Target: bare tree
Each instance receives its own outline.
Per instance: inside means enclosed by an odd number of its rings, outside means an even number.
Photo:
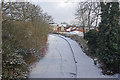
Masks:
[[[86,13],[87,9],[85,5],[86,5],[86,1],[85,3],[83,2],[82,2],[78,4],[78,9],[77,9],[75,14],[76,18],[77,20],[78,18],[79,24],[83,26],[83,32],[85,35],[85,26],[87,22],[87,14]]]
[[[100,2],[95,2],[94,6],[92,7],[94,7],[93,10],[94,15],[93,20],[94,23],[95,21],[95,31],[97,27],[100,19],[100,13],[101,13],[100,9],[101,11]]]
[[[79,24],[83,26],[83,31],[85,34],[85,29],[84,31],[85,26],[89,27],[89,31],[90,29],[94,23],[95,25],[95,30],[98,23],[99,16],[100,10],[100,3],[98,2],[80,2],[78,5],[77,10],[76,8],[76,12],[75,15],[77,20],[78,18]]]

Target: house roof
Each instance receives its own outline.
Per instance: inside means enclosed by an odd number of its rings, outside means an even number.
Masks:
[[[67,27],[67,25],[65,24],[60,24],[57,26],[62,27]]]
[[[49,24],[52,26],[57,26],[59,24]]]
[[[80,28],[76,31],[80,31],[83,32],[83,30],[84,29]]]

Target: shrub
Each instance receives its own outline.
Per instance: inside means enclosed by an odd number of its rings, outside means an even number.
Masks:
[[[85,33],[85,34],[84,38],[88,41],[87,45],[88,45],[90,53],[94,56],[98,55],[97,54],[96,50],[97,52],[98,43],[97,39],[98,41],[98,34],[97,36],[98,32],[95,30],[90,30],[89,32]]]
[[[4,2],[6,1],[2,2],[2,51],[2,66],[3,70],[2,71],[2,77],[3,79],[10,78],[14,79],[15,78],[27,78],[28,74],[29,76],[30,69],[29,67],[37,61],[40,56],[44,56],[43,52],[45,52],[46,45],[48,32],[49,22],[50,21],[52,21],[52,17],[45,13],[43,11],[39,6],[32,4],[28,2]]]

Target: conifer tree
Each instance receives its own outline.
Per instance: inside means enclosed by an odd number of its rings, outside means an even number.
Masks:
[[[119,48],[118,40],[119,36],[118,38],[119,34],[118,35],[119,22],[119,4],[118,2],[114,2],[108,3],[105,5],[102,1],[101,4],[101,22],[99,26],[99,36],[98,34],[99,40],[99,48],[98,48],[99,50],[98,55],[99,53],[99,57],[106,67],[107,69],[111,71],[110,74],[116,72],[120,71],[119,70],[120,56],[119,50],[118,48]]]

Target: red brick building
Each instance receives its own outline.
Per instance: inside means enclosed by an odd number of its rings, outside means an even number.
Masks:
[[[58,27],[57,30],[59,32],[66,32],[66,27]]]
[[[60,32],[66,32],[66,25],[64,24],[60,24],[62,25],[58,25],[57,31]]]

